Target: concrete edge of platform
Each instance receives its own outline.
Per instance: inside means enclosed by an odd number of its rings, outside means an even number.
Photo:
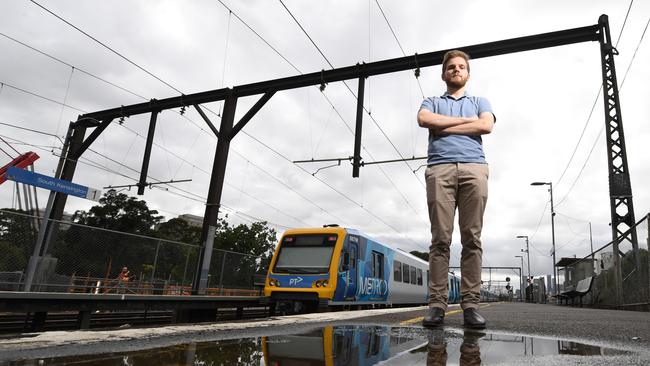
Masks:
[[[425,310],[426,306],[379,309],[317,313],[274,317],[255,321],[241,321],[226,323],[205,323],[174,325],[154,328],[133,328],[106,330],[77,331],[53,331],[37,333],[27,333],[15,338],[5,338],[0,345],[0,353],[4,354],[10,351],[37,349],[48,347],[59,347],[71,344],[77,346],[105,342],[128,342],[136,340],[140,343],[146,340],[151,340],[164,337],[190,335],[196,333],[210,333],[224,331],[243,330],[264,328],[276,326],[307,325],[328,322],[335,322],[389,314]]]

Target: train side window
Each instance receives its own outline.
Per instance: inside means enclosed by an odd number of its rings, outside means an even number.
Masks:
[[[417,268],[417,285],[423,286],[423,273],[422,269]]]
[[[398,261],[394,261],[393,267],[394,271],[394,281],[399,282],[403,281],[402,280],[402,263]]]
[[[410,269],[410,283],[412,284],[416,284],[417,280],[416,275],[416,267],[411,266]]]
[[[357,259],[358,245],[356,244],[351,244],[350,247],[350,268],[355,269],[356,269],[357,265]]]
[[[403,281],[405,283],[410,283],[410,266],[407,264],[403,263],[402,267]]]
[[[384,255],[381,253],[374,251],[372,253],[372,277],[375,278],[383,278],[384,266]]]

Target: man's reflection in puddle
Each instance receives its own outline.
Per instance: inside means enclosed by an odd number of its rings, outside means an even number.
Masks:
[[[463,341],[460,347],[460,357],[459,364],[462,366],[475,366],[481,364],[479,343],[479,339],[486,334],[475,331],[465,330],[463,336]],[[445,339],[445,334],[443,329],[437,329],[430,332],[428,339],[428,343],[427,366],[446,366],[448,357],[447,352],[447,343]]]

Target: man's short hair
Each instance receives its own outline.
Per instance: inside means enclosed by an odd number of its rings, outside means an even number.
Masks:
[[[444,70],[446,70],[447,63],[451,58],[460,57],[462,58],[466,61],[467,65],[467,70],[469,74],[470,69],[469,64],[469,60],[470,58],[468,54],[462,51],[458,50],[451,50],[447,52],[446,52],[443,57],[442,71],[444,74]]]

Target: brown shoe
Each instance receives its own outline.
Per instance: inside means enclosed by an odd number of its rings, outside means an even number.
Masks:
[[[444,323],[445,310],[441,308],[437,307],[433,307],[428,309],[427,314],[425,315],[422,323],[424,327],[435,327],[440,326]]]
[[[477,309],[472,308],[468,308],[463,311],[464,315],[463,314],[464,320],[464,326],[468,328],[477,329],[484,329],[486,326],[486,322],[485,318],[478,313]]]

